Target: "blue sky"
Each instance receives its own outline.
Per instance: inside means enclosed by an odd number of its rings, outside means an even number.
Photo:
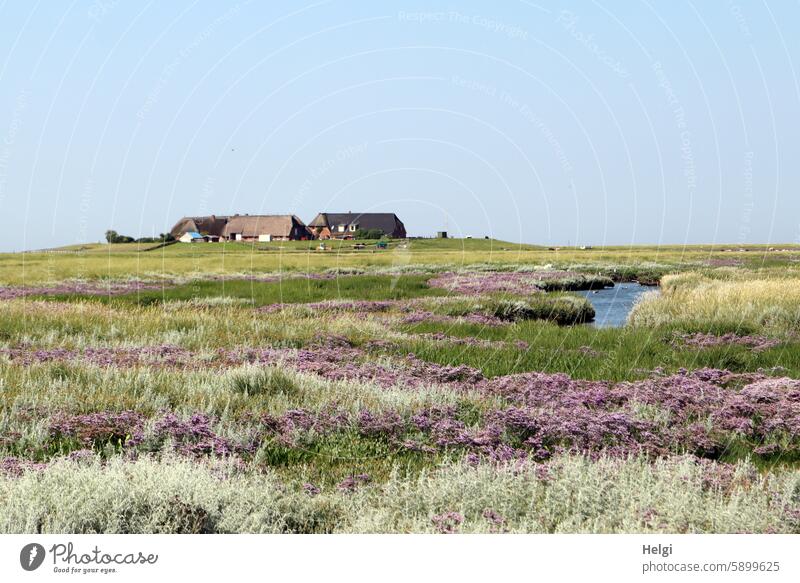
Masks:
[[[797,2],[467,2],[129,2],[106,0],[63,2],[0,1],[0,211],[4,217],[0,250],[21,250],[100,240],[108,227],[137,237],[165,231],[183,214],[294,213],[309,222],[318,211],[395,211],[413,236],[441,231],[543,244],[572,244],[797,242],[800,238],[800,173],[798,137],[800,126],[800,39],[792,32],[800,18]]]

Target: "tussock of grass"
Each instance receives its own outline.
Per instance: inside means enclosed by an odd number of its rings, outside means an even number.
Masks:
[[[298,394],[299,388],[293,378],[282,369],[275,367],[263,368],[253,367],[231,374],[231,387],[234,392],[249,396],[259,395],[274,396],[290,396]]]
[[[595,311],[588,299],[570,295],[552,296],[548,295],[543,297],[535,296],[524,302],[506,300],[497,303],[490,314],[503,320],[517,321],[522,320],[547,320],[563,325],[584,323],[594,320]]]

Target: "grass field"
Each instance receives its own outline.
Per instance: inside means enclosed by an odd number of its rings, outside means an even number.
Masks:
[[[402,277],[364,275],[356,277],[333,277],[329,279],[297,278],[288,278],[273,282],[243,279],[217,280],[199,280],[175,286],[167,286],[157,290],[145,290],[117,296],[98,296],[96,300],[117,305],[144,305],[216,298],[242,301],[254,306],[261,306],[277,303],[307,303],[341,299],[376,300],[397,300],[439,295],[444,295],[445,291],[429,288],[426,284],[427,277],[416,275],[409,275]],[[56,300],[82,299],[79,294],[57,294],[50,297]]]
[[[481,239],[420,239],[407,242],[392,241],[386,250],[374,249],[374,242],[364,241],[368,248],[359,251],[352,248],[353,242],[335,242],[328,251],[317,251],[315,242],[193,244],[176,244],[158,248],[151,244],[80,245],[43,252],[16,254],[0,254],[0,284],[13,285],[36,284],[74,279],[135,278],[164,278],[285,272],[315,272],[338,268],[384,268],[397,269],[410,265],[445,266],[456,268],[484,263],[499,265],[537,265],[580,266],[591,269],[640,272],[649,268],[668,272],[680,266],[705,267],[721,262],[757,269],[795,265],[800,259],[800,246],[724,246],[598,247],[588,250],[569,248],[553,249]]]
[[[75,246],[48,252],[0,255],[0,532],[800,532],[800,263],[800,249],[791,246],[602,248],[556,250],[483,239],[391,241],[387,249],[354,250],[349,242],[323,252],[312,242],[174,245],[149,250],[136,244]],[[589,301],[566,290],[609,285],[611,281],[661,282],[661,293],[643,296],[625,327],[602,329],[586,324],[595,314]]]

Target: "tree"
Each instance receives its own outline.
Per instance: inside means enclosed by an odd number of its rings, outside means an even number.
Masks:
[[[108,243],[125,243],[134,242],[134,238],[127,236],[119,235],[116,231],[112,230],[106,230],[105,237]]]

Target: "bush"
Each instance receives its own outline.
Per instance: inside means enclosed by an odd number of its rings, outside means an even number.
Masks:
[[[174,236],[170,233],[162,233],[157,237],[142,237],[135,240],[138,243],[165,243],[172,242],[176,240]]]
[[[134,238],[129,236],[121,235],[117,232],[113,230],[108,230],[105,234],[106,241],[111,244],[120,243],[129,243],[133,242],[142,243],[158,243],[171,242],[176,240],[171,233],[162,233],[157,237],[146,237]]]
[[[375,240],[380,239],[384,236],[384,232],[380,229],[358,229],[355,233],[355,239],[366,239]]]

